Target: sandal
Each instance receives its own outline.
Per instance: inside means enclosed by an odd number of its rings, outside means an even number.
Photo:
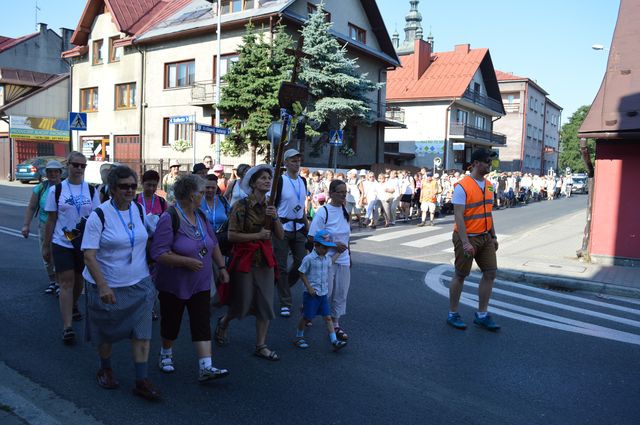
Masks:
[[[221,347],[228,344],[228,339],[226,334],[227,328],[228,327],[222,327],[221,322],[224,316],[222,316],[218,318],[218,319],[215,331],[214,338],[216,345],[220,346]]]
[[[334,330],[338,339],[342,341],[347,341],[349,338],[348,334],[340,327],[335,327]]]
[[[276,352],[272,350],[270,350],[266,344],[256,346],[256,351],[255,349],[254,355],[261,358],[272,361],[276,361],[280,360],[280,358]],[[263,350],[268,350],[269,352],[268,354],[264,354]]]
[[[303,337],[299,337],[292,343],[297,347],[303,349],[309,348],[309,345]]]
[[[338,351],[343,348],[347,345],[347,341],[343,341],[336,339],[338,340],[332,341],[333,351]]]

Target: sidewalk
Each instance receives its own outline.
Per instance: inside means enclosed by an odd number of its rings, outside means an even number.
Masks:
[[[576,251],[581,247],[584,227],[586,222],[586,210],[551,222],[520,235],[514,235],[500,244],[498,254],[498,277],[514,281],[523,281],[540,286],[589,291],[604,294],[640,298],[640,269],[631,267],[613,266],[585,262],[576,257]]]

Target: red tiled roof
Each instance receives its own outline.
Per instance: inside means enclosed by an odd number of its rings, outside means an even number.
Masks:
[[[528,78],[526,77],[522,77],[512,74],[514,73],[509,73],[497,70],[496,71],[496,76],[498,81],[517,80],[528,80]]]
[[[484,48],[477,49],[457,49],[451,52],[431,53],[431,62],[429,66],[419,79],[416,79],[416,66],[417,54],[400,56],[402,67],[388,73],[387,84],[387,100],[404,100],[435,99],[460,97],[468,87],[475,73],[488,53],[488,49]]]
[[[61,56],[64,58],[69,58],[82,56],[88,52],[88,46],[84,45],[86,46],[76,46],[71,49],[67,51],[62,52]]]
[[[0,36],[0,52],[3,52],[21,43],[38,35],[40,32],[34,32],[36,33],[29,34],[15,39],[7,37]]]

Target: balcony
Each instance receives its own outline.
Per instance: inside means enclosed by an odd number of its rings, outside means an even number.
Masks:
[[[471,126],[465,123],[457,122],[452,122],[450,126],[449,135],[453,138],[468,139],[493,144],[502,145],[506,145],[506,135],[499,133],[486,130]]]
[[[215,98],[215,88],[216,86],[214,81],[211,80],[207,81],[197,81],[192,85],[191,90],[191,104],[194,105],[205,106],[214,104]]]
[[[492,98],[486,96],[473,90],[467,89],[462,96],[462,100],[467,100],[474,104],[480,105],[489,109],[502,115],[503,107],[502,102]]]
[[[405,112],[403,108],[397,107],[387,107],[385,114],[385,118],[388,120],[397,122],[402,123],[404,123],[405,117]]]

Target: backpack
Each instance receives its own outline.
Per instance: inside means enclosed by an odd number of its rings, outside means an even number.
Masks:
[[[274,206],[278,208],[282,195],[282,191],[284,180],[282,174],[279,178],[279,183],[276,194]],[[304,177],[300,177],[302,179],[304,186],[305,194],[305,198],[308,192],[307,187],[307,181]]]
[[[350,219],[351,217],[344,206],[345,205],[340,206],[342,207],[343,215],[345,219],[348,223],[350,223]],[[329,214],[328,209],[326,206],[327,205],[323,205],[321,209],[325,211],[325,216],[324,220],[326,226],[327,223]]]

